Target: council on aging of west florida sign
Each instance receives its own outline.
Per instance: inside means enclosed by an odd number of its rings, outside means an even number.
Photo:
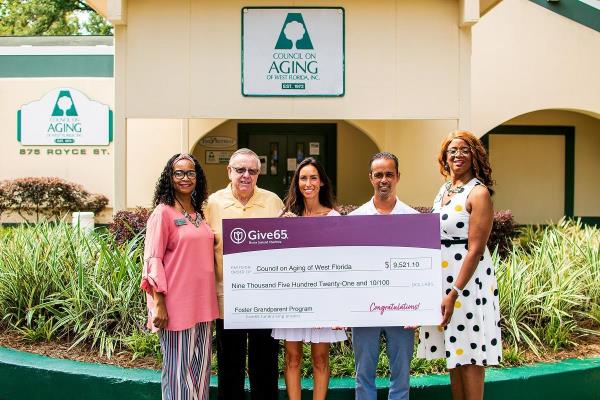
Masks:
[[[406,215],[294,218],[231,219],[223,221],[224,263],[224,298],[225,328],[284,328],[341,326],[353,327],[364,326],[436,325],[441,321],[440,305],[442,298],[441,263],[438,214],[411,214]]]
[[[343,96],[345,91],[344,22],[344,9],[339,7],[273,7],[243,7],[242,12],[242,80],[242,95],[247,96]]]

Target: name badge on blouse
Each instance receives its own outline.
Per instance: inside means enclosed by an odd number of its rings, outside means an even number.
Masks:
[[[175,219],[174,222],[176,226],[182,226],[187,224],[186,220],[183,218],[179,218],[181,219]]]

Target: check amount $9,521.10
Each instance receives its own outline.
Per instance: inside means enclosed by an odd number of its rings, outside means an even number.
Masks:
[[[390,270],[416,270],[431,269],[432,265],[432,261],[431,258],[423,257],[416,258],[390,258],[389,261],[385,261],[385,269]]]

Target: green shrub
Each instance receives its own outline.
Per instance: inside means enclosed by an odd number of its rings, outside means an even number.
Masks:
[[[354,356],[351,343],[348,341],[331,344],[330,351],[330,367],[332,376],[354,376],[355,365],[354,362]],[[304,371],[305,376],[308,372],[308,369]],[[347,336],[351,337],[351,333],[349,331]],[[312,367],[310,367],[311,371]]]
[[[60,219],[67,213],[75,211],[91,211],[97,213],[106,207],[108,200],[104,195],[89,193],[80,185],[58,178],[40,177],[30,177],[4,181],[0,182],[0,212],[15,212],[27,222],[32,222],[28,219],[34,216],[37,223],[41,216],[56,220]]]
[[[513,216],[512,211],[508,210],[500,210],[495,212],[494,212],[492,228],[488,242],[488,248],[492,251],[497,250],[499,256],[503,259],[507,257],[513,245],[513,239],[517,234],[516,225]]]
[[[520,350],[515,347],[505,347],[503,350],[503,357],[502,366],[516,366],[524,364],[526,360],[525,359],[524,351]]]
[[[501,260],[496,253],[493,260],[497,268],[500,307],[502,318],[503,335],[508,345],[517,348],[524,346],[539,355],[544,346],[556,350],[570,344],[574,335],[591,333],[585,326],[585,321],[594,320],[593,312],[600,299],[600,230],[582,226],[580,222],[562,220],[559,224],[546,227],[539,232],[525,231],[529,236],[536,238],[524,241],[525,247],[521,244],[514,247],[506,259]]]
[[[57,338],[67,338],[75,345],[84,343],[109,356],[117,349],[122,347],[122,339],[143,328],[146,313],[143,294],[139,288],[142,255],[139,237],[123,246],[116,246],[108,233],[85,234],[63,223],[55,224],[41,223],[34,226],[21,226],[13,229],[12,234],[0,237],[0,313],[3,325],[20,331],[33,340],[51,340]]]
[[[155,357],[158,362],[162,362],[162,358],[159,339],[157,334],[148,332],[138,331],[134,331],[132,334],[124,338],[123,342],[127,348],[131,351],[133,360],[139,357]]]
[[[124,244],[131,240],[138,235],[144,235],[147,221],[151,213],[151,210],[143,207],[138,207],[133,210],[121,210],[116,213],[113,218],[113,222],[109,224],[108,229],[111,233],[118,244]]]
[[[589,315],[592,321],[593,325],[598,326],[600,327],[600,305],[598,304],[593,304],[591,310],[590,309]]]

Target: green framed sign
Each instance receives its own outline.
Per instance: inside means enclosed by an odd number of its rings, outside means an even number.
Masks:
[[[242,30],[242,50],[241,55],[242,65],[241,88],[243,96],[298,96],[339,97],[345,95],[345,10],[340,7],[244,7],[241,12]]]
[[[88,98],[85,94],[73,88],[61,87],[52,90],[41,98],[24,105],[17,112],[17,139],[23,146],[107,146],[112,141],[113,115],[109,106]]]

